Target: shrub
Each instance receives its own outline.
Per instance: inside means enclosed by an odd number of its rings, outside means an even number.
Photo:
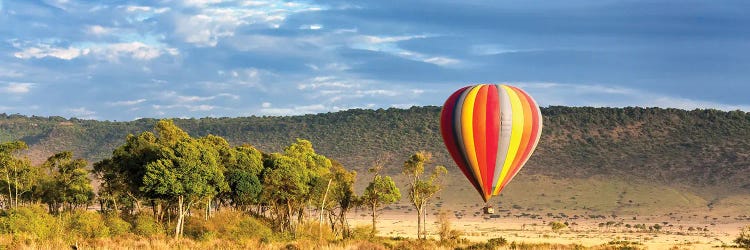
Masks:
[[[325,224],[320,224],[317,222],[306,222],[298,226],[296,232],[296,237],[299,239],[307,239],[316,241],[320,239],[327,241],[331,241],[335,239],[335,235],[332,231],[330,227]]]
[[[490,239],[486,242],[477,243],[470,245],[462,249],[473,250],[491,250],[496,249],[500,247],[506,246],[508,244],[506,239],[501,237],[499,238],[494,238]]]
[[[549,225],[554,232],[558,232],[563,229],[567,227],[567,225],[563,223],[555,221],[554,222],[550,222]]]
[[[38,239],[50,239],[59,235],[63,230],[58,220],[47,212],[47,210],[41,205],[39,206],[34,206],[22,207],[0,212],[0,230],[2,233],[17,234],[28,234]]]
[[[216,238],[216,230],[213,226],[213,224],[208,221],[206,221],[201,218],[194,218],[190,219],[186,218],[187,219],[186,223],[184,227],[184,234],[188,237],[198,240],[205,241],[212,240]]]
[[[199,218],[188,219],[184,229],[187,236],[197,240],[209,240],[217,238],[229,239],[237,241],[251,239],[259,239],[262,241],[269,241],[273,236],[271,228],[259,220],[240,212],[227,210],[217,213],[207,221]]]
[[[741,229],[740,235],[733,241],[738,245],[738,247],[749,249],[750,249],[750,226],[748,226]]]
[[[118,236],[130,233],[131,229],[131,224],[119,217],[119,216],[113,214],[111,215],[106,215],[105,218],[105,223],[108,228],[109,228],[109,232],[111,236]]]
[[[463,232],[456,230],[451,229],[450,214],[444,211],[441,211],[438,216],[437,220],[438,226],[438,232],[441,242],[445,244],[451,245],[455,244],[460,241],[463,234]]]
[[[67,219],[66,227],[68,231],[80,237],[87,238],[98,238],[105,237],[109,236],[109,228],[105,224],[104,218],[101,214],[96,212],[80,211],[74,211]]]
[[[372,232],[372,225],[360,225],[362,226],[357,226],[353,228],[352,227],[351,234],[352,239],[356,239],[363,240],[371,239],[373,237]]]
[[[135,216],[132,223],[132,227],[133,233],[138,235],[147,237],[157,235],[163,235],[165,232],[164,227],[159,223],[157,221],[154,217],[146,213],[142,213]]]

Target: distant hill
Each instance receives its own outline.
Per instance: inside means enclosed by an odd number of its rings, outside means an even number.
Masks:
[[[750,113],[740,111],[696,110],[690,111],[675,109],[649,108],[602,108],[554,106],[542,109],[544,120],[544,130],[537,150],[519,176],[521,180],[531,181],[538,176],[560,180],[617,180],[626,183],[644,183],[690,191],[710,205],[735,193],[750,193]],[[232,144],[249,143],[264,151],[278,151],[298,137],[311,140],[317,151],[363,173],[375,159],[390,156],[387,171],[392,174],[398,174],[401,163],[412,153],[419,150],[431,151],[435,156],[436,163],[448,166],[452,173],[454,184],[464,188],[468,187],[444,149],[439,130],[439,107],[430,106],[405,109],[352,110],[303,116],[182,119],[175,119],[175,123],[194,136],[213,134],[225,137]],[[109,156],[114,148],[122,143],[127,134],[151,130],[157,119],[143,119],[127,122],[116,122],[0,114],[0,141],[20,139],[32,146],[29,155],[38,163],[55,151],[68,150],[93,162]]]

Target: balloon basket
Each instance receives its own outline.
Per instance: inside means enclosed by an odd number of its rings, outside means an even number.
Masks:
[[[484,210],[484,214],[494,214],[494,208],[491,206],[486,206],[482,209]]]

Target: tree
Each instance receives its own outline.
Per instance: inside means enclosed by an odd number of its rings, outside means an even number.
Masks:
[[[356,171],[348,171],[339,163],[333,160],[332,164],[333,184],[331,188],[331,198],[334,202],[330,209],[332,214],[336,214],[343,238],[347,238],[350,237],[350,233],[346,215],[350,208],[354,207],[357,199],[357,197],[354,191],[354,184],[356,180]],[[332,222],[332,227],[334,226]]]
[[[376,233],[376,222],[379,214],[379,210],[382,206],[395,203],[401,199],[401,195],[400,191],[390,176],[382,176],[376,171],[372,182],[369,183],[361,197],[361,203],[367,206],[371,209],[372,223],[372,236]]]
[[[234,159],[228,163],[225,175],[230,188],[228,192],[224,194],[224,198],[228,200],[234,207],[243,210],[247,210],[250,205],[259,203],[262,188],[262,184],[260,180],[260,175],[263,169],[262,154],[260,151],[249,145],[245,145],[235,148]]]
[[[145,164],[145,173],[143,177],[143,186],[139,189],[151,197],[159,198],[176,201],[178,215],[175,230],[175,238],[179,239],[182,234],[187,213],[195,203],[213,197],[220,192],[229,189],[218,162],[218,153],[211,145],[189,137],[185,132],[168,120],[158,121],[157,128],[159,135],[160,152],[158,160]]]
[[[277,153],[264,156],[263,185],[263,192],[262,197],[264,201],[269,203],[273,209],[276,225],[283,231],[289,230],[295,232],[295,223],[292,217],[297,216],[297,222],[303,221],[305,217],[305,208],[324,200],[326,191],[329,187],[330,179],[331,160],[315,152],[310,141],[297,138],[296,142],[285,148],[283,154]]]
[[[111,158],[103,160],[94,164],[94,174],[100,178],[104,184],[102,189],[99,190],[100,197],[108,198],[107,202],[112,204],[115,210],[120,208],[116,205],[118,200],[123,200],[128,202],[131,207],[131,212],[138,213],[141,209],[141,201],[145,195],[141,189],[146,171],[146,165],[159,159],[162,157],[162,144],[159,139],[152,132],[144,132],[137,135],[128,135],[124,144],[116,148],[113,152]],[[169,126],[163,125],[158,130],[168,138],[174,139],[174,132],[162,131]]]
[[[61,208],[66,211],[71,211],[80,207],[85,207],[89,205],[95,196],[93,190],[87,169],[86,171],[87,161],[83,159],[73,159],[73,154],[69,151],[64,151],[49,157],[43,165],[50,172],[42,187],[43,191],[42,201],[47,204],[51,213],[59,213]]]
[[[263,199],[268,202],[274,210],[274,216],[275,224],[282,232],[289,230],[294,231],[294,226],[293,215],[297,208],[304,205],[304,198],[309,191],[309,177],[301,167],[302,163],[298,160],[278,153],[275,153],[268,156],[264,164],[266,167],[263,180]]]
[[[19,200],[19,196],[30,190],[36,179],[35,172],[28,159],[25,158],[21,159],[16,156],[20,151],[28,149],[27,144],[22,141],[14,141],[0,144],[0,171],[5,177],[2,181],[3,186],[7,187],[7,204],[8,208],[12,208],[18,206]]]
[[[427,179],[423,179],[423,174],[425,169],[425,165],[431,162],[432,155],[428,152],[423,151],[419,151],[406,160],[403,165],[403,169],[402,173],[406,176],[409,181],[408,187],[409,189],[409,198],[411,203],[416,209],[418,217],[418,238],[426,239],[426,217],[426,209],[430,201],[442,188],[442,180],[447,171],[444,166],[436,166],[432,173]]]

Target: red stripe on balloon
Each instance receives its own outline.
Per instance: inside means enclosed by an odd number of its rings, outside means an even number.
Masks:
[[[456,143],[456,133],[453,122],[457,113],[455,109],[456,103],[463,92],[471,87],[469,86],[462,88],[452,94],[446,101],[441,112],[441,119],[440,123],[441,127],[441,132],[445,146],[459,168],[479,193],[484,197],[482,190],[477,181],[468,170],[469,165],[465,157],[460,151]]]
[[[484,181],[485,187],[484,186],[485,195],[489,196],[492,194],[493,180],[496,168],[497,152],[500,133],[500,107],[499,92],[496,85],[490,84],[488,89],[486,115],[486,144],[487,152],[486,156],[487,168]]]

